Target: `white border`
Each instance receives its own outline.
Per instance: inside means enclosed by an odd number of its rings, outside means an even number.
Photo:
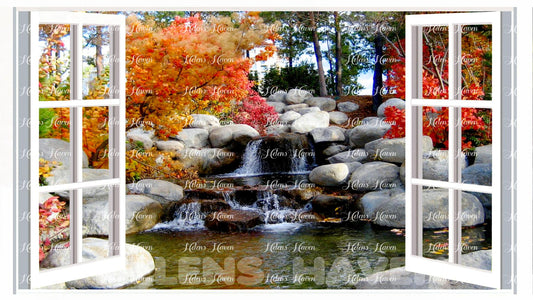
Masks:
[[[517,6],[518,48],[518,64],[517,93],[519,100],[516,124],[519,134],[517,155],[519,162],[518,167],[518,195],[517,210],[520,217],[516,219],[518,232],[517,253],[519,261],[517,282],[518,288],[518,297],[531,298],[533,282],[532,269],[532,224],[531,220],[533,187],[532,180],[532,134],[533,95],[531,85],[533,78],[531,73],[532,59],[532,5],[530,1],[511,0],[502,5],[502,1],[492,0],[479,1],[465,0],[453,0],[440,3],[417,0],[405,0],[401,2],[390,0],[383,0],[379,2],[357,1],[291,1],[290,5],[286,1],[270,0],[267,5],[258,2],[253,9],[284,10],[312,7],[329,9],[342,8],[369,10],[415,10],[419,8],[430,10],[450,11],[454,9],[473,10],[507,9]],[[162,299],[174,299],[179,296],[187,297],[200,295],[207,296],[214,296],[218,299],[247,299],[251,296],[258,299],[269,299],[273,297],[300,297],[304,295],[309,299],[321,299],[334,296],[338,297],[369,296],[380,299],[389,299],[393,297],[407,296],[411,299],[448,299],[452,297],[460,299],[472,299],[472,297],[482,297],[486,299],[498,299],[513,297],[510,293],[498,293],[482,291],[393,291],[373,290],[347,291],[330,290],[326,291],[283,291],[269,290],[267,294],[263,291],[186,291],[137,291],[61,291],[62,296],[66,293],[73,295],[80,299],[92,299],[96,296],[130,300],[133,295],[142,298],[156,295]],[[153,0],[148,3],[140,0],[117,1],[109,0],[94,0],[90,2],[60,1],[17,1],[10,0],[2,2],[0,12],[0,23],[4,29],[13,28],[13,9],[14,5],[30,7],[48,7],[52,10],[75,6],[87,9],[105,8],[118,9],[125,7],[145,8],[162,10],[177,5],[174,1]],[[13,145],[13,102],[8,99],[13,99],[13,46],[6,43],[5,47],[0,48],[0,63],[2,69],[0,85],[4,94],[0,116],[0,145]],[[8,199],[13,197],[13,146],[0,147],[3,170],[0,174],[0,192]],[[249,1],[229,1],[223,3],[213,0],[199,2],[188,0],[178,3],[184,9],[192,8],[210,10],[218,10],[222,8],[248,9],[252,7]],[[13,203],[9,201],[0,201],[0,208],[4,215],[0,222],[5,232],[13,232]],[[13,296],[14,280],[12,270],[4,268],[0,291],[1,295],[8,297]],[[5,266],[13,265],[12,258],[14,253],[12,247],[0,247]],[[14,40],[13,30],[3,30],[3,37],[7,40]],[[20,295],[16,298],[42,298],[42,295],[30,294]],[[52,291],[41,291],[48,296],[60,295]]]

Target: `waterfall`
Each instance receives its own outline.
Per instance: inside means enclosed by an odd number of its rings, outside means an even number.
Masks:
[[[224,191],[223,193],[223,197],[225,201],[231,208],[232,209],[239,209],[243,208],[236,200],[235,193],[232,191]]]
[[[174,214],[175,218],[171,221],[157,224],[152,230],[165,229],[175,229],[187,231],[192,230],[204,229],[204,223],[205,215],[201,211],[201,207],[199,202],[192,202],[190,203],[182,204]]]
[[[307,159],[307,157],[301,153],[295,152],[291,159],[291,168],[290,173],[299,173],[306,172],[308,168]]]
[[[309,168],[314,164],[315,158],[313,146],[308,141],[306,136],[292,133],[288,133],[280,136],[269,136],[259,139],[250,141],[247,145],[245,149],[240,167],[234,171],[231,175],[244,176],[253,176],[275,174],[301,174],[309,171]]]
[[[266,224],[294,223],[298,218],[299,214],[306,211],[305,209],[296,209],[284,207],[282,208],[280,204],[278,195],[269,191],[260,191],[258,194],[257,201],[253,205],[253,207],[259,210],[264,216],[265,225]]]
[[[246,147],[245,151],[243,155],[241,166],[237,169],[236,169],[234,173],[240,175],[258,175],[262,173],[262,164],[260,148],[263,139],[259,139],[255,140],[249,142]]]

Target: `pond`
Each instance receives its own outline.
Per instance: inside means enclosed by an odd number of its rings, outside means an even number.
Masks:
[[[204,229],[181,231],[174,229],[161,229],[128,236],[126,242],[144,247],[152,254],[156,263],[156,272],[145,279],[144,283],[130,288],[176,289],[216,288],[220,289],[281,288],[302,289],[339,288],[354,288],[354,284],[366,276],[376,272],[404,265],[404,251],[405,237],[394,229],[378,227],[365,223],[355,227],[351,225],[319,223],[282,223],[261,225],[246,233],[222,233],[209,231]],[[485,248],[490,247],[490,240],[485,237],[490,224],[464,230],[464,236],[470,237],[466,244]],[[446,242],[447,236],[435,231],[425,231],[424,239],[430,243],[437,244]],[[439,252],[427,254],[438,258]]]

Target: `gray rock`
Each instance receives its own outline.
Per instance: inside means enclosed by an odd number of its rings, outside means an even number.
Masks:
[[[184,144],[186,148],[203,148],[208,146],[209,142],[208,140],[209,134],[208,130],[201,128],[185,128],[175,137]],[[220,127],[214,127],[217,128],[222,128]]]
[[[347,120],[348,122],[348,117],[345,113],[336,111],[331,111],[333,112],[329,112],[329,116],[330,120],[331,123],[339,125],[345,123]]]
[[[39,141],[39,158],[42,158],[48,161],[55,161],[61,163],[60,167],[61,166],[68,168],[70,167],[72,158],[70,151],[70,143],[60,139],[46,138],[40,138]],[[87,168],[88,166],[88,159],[87,155],[83,151],[82,158],[82,167]]]
[[[375,214],[376,209],[384,203],[391,201],[393,197],[397,195],[406,192],[401,188],[397,188],[393,189],[388,189],[370,192],[365,194],[360,200],[361,205],[363,209],[364,216],[370,220]]]
[[[126,195],[126,234],[131,234],[141,232],[152,228],[158,223],[163,212],[161,204],[157,201],[142,195]],[[83,213],[83,231],[84,235],[95,236],[107,236],[109,233],[109,221],[115,217],[110,212],[109,201],[103,200],[83,204],[82,215]]]
[[[314,183],[318,185],[325,186],[338,186],[344,183],[348,177],[350,171],[347,165],[342,163],[325,165],[314,168],[309,175],[309,180]]]
[[[149,131],[147,131],[141,128],[134,128],[127,131],[126,136],[128,143],[129,143],[128,148],[132,149],[136,149],[137,145],[142,145],[142,147],[146,150],[152,149],[153,145],[154,132],[153,130]]]
[[[313,112],[306,114],[294,121],[291,125],[291,131],[297,133],[307,133],[311,131],[316,128],[324,128],[329,126],[329,116],[327,112]]]
[[[336,102],[334,99],[323,97],[313,97],[304,101],[307,104],[311,107],[318,107],[320,110],[325,111],[331,111],[335,110],[336,106]]]
[[[55,168],[51,171],[51,176],[46,179],[48,185],[58,185],[63,184],[72,183],[71,176],[71,170],[70,170],[62,166]],[[86,202],[92,201],[95,199],[107,199],[109,194],[109,186],[105,185],[104,186],[85,188],[83,190],[83,201]],[[107,179],[111,179],[111,174],[109,173],[109,169],[100,169],[82,168],[82,177],[84,182],[89,181],[93,181]],[[70,194],[69,191],[55,191],[54,193],[64,198],[69,198]]]
[[[220,122],[218,118],[214,116],[205,114],[190,114],[193,118],[193,120],[189,127],[194,128],[202,128],[207,129],[211,127],[213,127],[220,126]]]
[[[405,163],[402,163],[401,167],[400,165],[400,179],[403,184],[405,184]]]
[[[279,122],[286,125],[289,125],[296,120],[302,116],[298,113],[294,111],[288,111],[279,116],[278,121]]]
[[[461,255],[461,265],[462,265],[478,269],[486,270],[490,271],[492,268],[492,250],[480,250],[469,253]]]
[[[350,145],[353,147],[360,148],[364,147],[366,143],[382,138],[385,133],[391,128],[390,124],[382,122],[375,122],[378,124],[366,124],[360,125],[348,131],[350,141]]]
[[[290,89],[285,98],[287,104],[297,104],[302,103],[306,100],[312,97],[311,93],[307,91],[298,89]]]
[[[115,289],[135,284],[145,276],[153,272],[155,268],[154,261],[150,253],[145,249],[137,245],[126,244],[126,259],[125,268],[122,270],[72,281],[66,283],[66,288],[85,289]],[[92,238],[84,238],[82,244],[82,261],[88,261],[108,257],[109,243],[107,240]],[[52,268],[70,265],[70,251],[68,247],[58,247],[52,250],[42,263],[42,267]]]
[[[363,161],[367,159],[367,152],[363,149],[354,149],[352,150],[345,151],[334,155],[334,156],[330,157],[327,159],[329,163],[342,163],[359,162]]]
[[[410,289],[487,289],[487,288],[480,286],[431,276],[418,273],[415,273],[406,271],[404,267],[398,267],[368,275],[359,278],[355,285],[355,289],[395,289],[399,290]],[[402,263],[399,262],[400,258],[398,258],[398,262],[395,264],[404,264],[404,258],[401,257]]]
[[[351,175],[355,170],[363,165],[362,163],[358,162],[351,162],[347,163],[344,163],[348,166],[350,175],[351,177]]]
[[[317,107],[306,107],[308,108],[303,108],[295,109],[294,111],[302,115],[303,115],[314,112],[318,112],[321,110]],[[329,114],[328,116],[328,122],[329,120]]]
[[[208,148],[204,149],[186,149],[177,153],[185,169],[191,168],[197,170],[200,175],[208,175],[217,173],[226,169],[237,161],[237,155],[233,152],[220,148]]]
[[[399,167],[391,163],[379,162],[370,162],[364,164],[353,172],[348,183],[348,188],[361,192],[366,192],[375,190],[390,189],[400,186],[399,173]]]
[[[336,196],[320,194],[313,198],[310,202],[312,207],[312,212],[316,213],[324,218],[338,218],[345,219],[349,214],[354,212],[356,209],[355,201],[349,196]]]
[[[276,124],[277,125],[272,125],[266,128],[266,133],[269,135],[279,135],[285,133],[290,132],[290,127],[286,125]]]
[[[346,145],[336,144],[332,145],[330,145],[330,146],[323,150],[322,154],[329,157],[330,156],[332,156],[344,151],[349,148]]]
[[[491,186],[492,184],[492,163],[476,163],[466,168],[462,172],[462,182],[464,183],[480,185]],[[485,210],[486,219],[491,219],[492,213],[492,196],[490,193],[486,193],[468,192],[478,198],[482,204]]]
[[[387,122],[386,122],[384,117],[367,117],[362,120],[361,121],[361,125],[381,126],[385,126],[385,124],[391,125]]]
[[[382,138],[365,144],[365,149],[368,153],[368,158],[375,160],[380,160],[388,162],[399,163],[403,163],[405,160],[405,138],[385,139]],[[423,142],[422,147],[424,152],[432,151],[433,147],[432,139],[428,136],[423,136]]]
[[[351,102],[341,102],[337,104],[337,109],[342,112],[352,112],[357,110],[358,108],[359,110],[359,105],[355,103]]]
[[[345,137],[344,130],[338,127],[332,126],[324,128],[316,128],[312,130],[311,130],[310,134],[313,139],[314,143],[327,142],[343,142],[345,141]]]
[[[184,149],[186,147],[185,146],[182,142],[174,140],[167,140],[165,141],[156,141],[155,143],[158,150],[165,151],[179,151]]]
[[[286,101],[286,97],[287,93],[283,91],[279,91],[270,95],[267,99],[267,101],[272,102],[280,102],[285,103]]]
[[[383,117],[385,116],[384,113],[386,107],[393,106],[399,109],[405,109],[405,101],[401,99],[397,98],[391,98],[386,101],[379,106],[377,112],[378,117]]]
[[[224,147],[228,145],[232,142],[235,142],[241,145],[245,145],[252,139],[259,136],[259,133],[255,129],[248,125],[244,124],[230,124],[232,125],[223,126],[212,129],[209,134],[209,140],[212,146],[216,148]]]
[[[448,227],[448,190],[444,189],[426,189],[422,191],[423,223],[423,227],[428,229],[443,228]],[[388,227],[401,228],[405,228],[405,193],[394,195],[390,201],[385,202],[376,209],[373,218],[375,224]],[[473,226],[484,223],[484,213],[483,206],[476,197],[463,191],[462,196],[461,217],[463,226]]]
[[[285,104],[282,102],[271,102],[269,101],[265,104],[272,106],[274,108],[277,113],[281,113],[285,110],[286,104]]]
[[[205,219],[205,225],[208,229],[216,231],[227,232],[244,232],[264,222],[261,219],[261,215],[255,211],[245,210],[225,210],[223,211],[215,212],[208,215]]]
[[[434,151],[425,152],[423,155],[422,164],[422,171],[423,179],[437,180],[442,181],[448,181],[448,163],[449,165],[448,156],[448,150],[432,150]],[[464,154],[461,154],[462,157],[461,162],[461,170],[466,167],[466,160]]]
[[[309,107],[308,105],[304,103],[299,103],[301,104],[297,104],[287,105],[284,110],[285,112],[292,111],[304,108],[308,108]]]
[[[492,163],[492,145],[490,144],[491,145],[479,146],[481,147],[476,147],[475,152],[475,157],[474,164],[481,164]]]
[[[176,184],[166,181],[162,180],[150,179],[144,179],[137,182],[128,184],[127,187],[130,192],[134,194],[142,194],[153,199],[157,201],[162,205],[167,204],[171,202],[178,201],[182,199],[184,195],[182,187]]]
[[[468,167],[462,170],[462,182],[471,184],[491,186],[492,184],[492,163],[487,163],[481,164],[475,164]]]

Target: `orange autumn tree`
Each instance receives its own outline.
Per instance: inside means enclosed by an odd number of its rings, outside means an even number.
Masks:
[[[255,61],[265,60],[275,53],[274,41],[279,36],[269,29],[256,12],[248,13],[234,13],[228,17],[212,17],[204,21],[197,15],[185,18],[178,17],[166,28],[158,29],[151,24],[145,24],[132,15],[127,18],[127,110],[128,128],[142,126],[146,129],[154,129],[157,136],[164,138],[176,134],[190,122],[190,113],[203,112],[217,114],[228,112],[231,105],[247,97],[252,84],[248,79],[249,70]],[[247,52],[255,48],[261,48],[260,53],[253,58],[248,57]]]
[[[70,25],[40,25],[40,39],[44,44],[39,63],[39,101],[69,101],[70,95],[69,56],[63,40],[69,33]],[[108,112],[106,107],[88,107],[83,109],[83,129],[82,134],[83,150],[89,159],[89,166],[95,168],[108,168],[107,150],[108,136]],[[55,138],[70,141],[70,109],[66,108],[40,109],[40,138]],[[108,70],[90,82],[90,89],[83,99],[104,99],[108,90],[109,74]]]

